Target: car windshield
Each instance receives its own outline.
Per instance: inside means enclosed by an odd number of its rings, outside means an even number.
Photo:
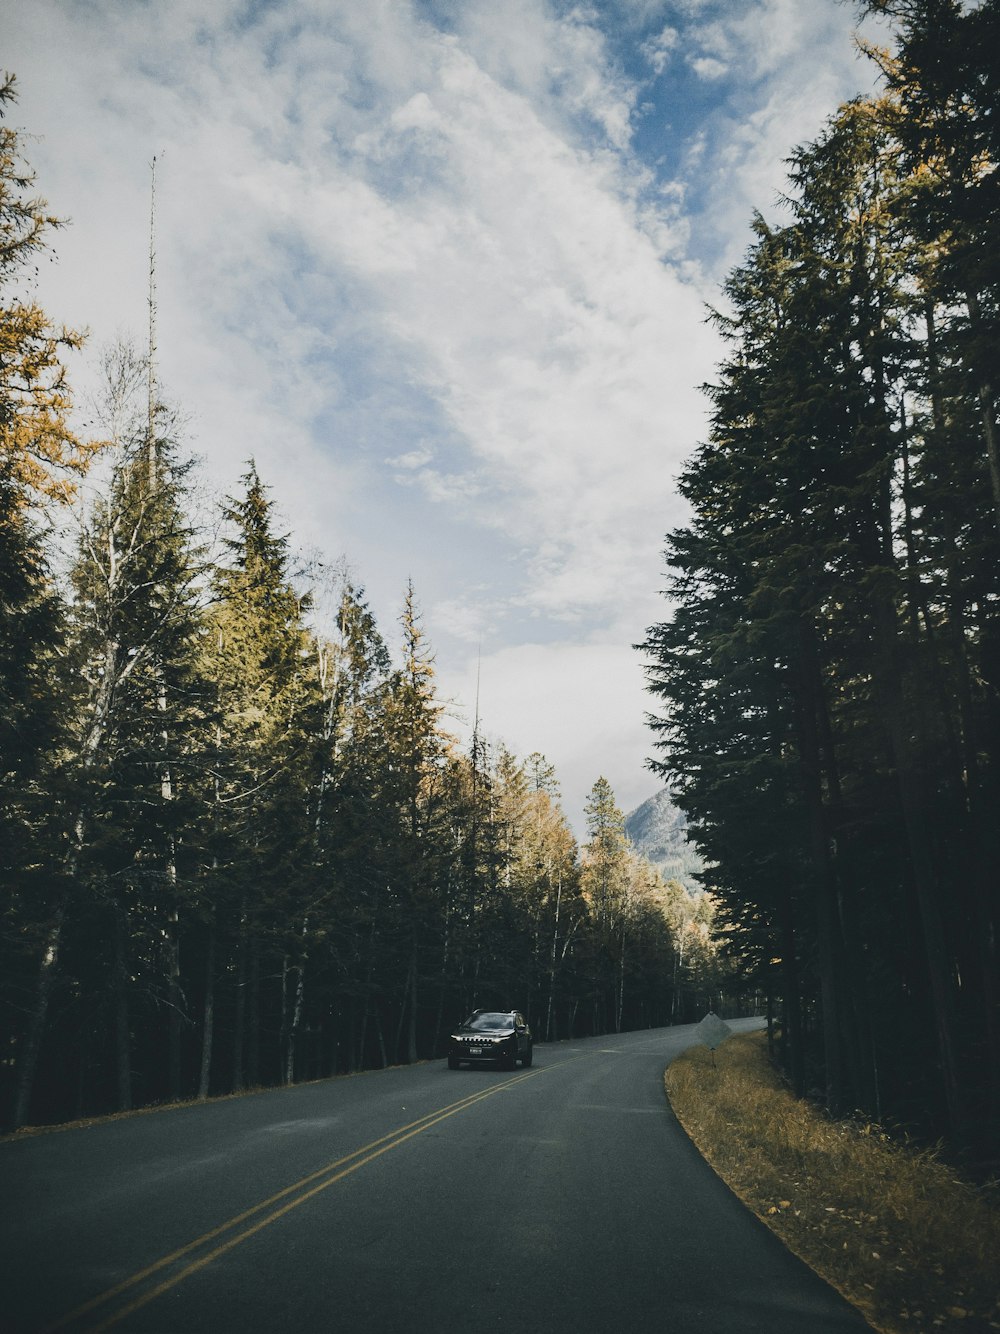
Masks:
[[[485,1012],[472,1015],[466,1022],[464,1026],[471,1029],[485,1031],[500,1028],[514,1028],[513,1019],[511,1013]]]

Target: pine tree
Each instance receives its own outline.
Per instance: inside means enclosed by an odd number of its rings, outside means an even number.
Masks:
[[[91,969],[85,989],[106,994],[116,1036],[116,1106],[132,1105],[132,1020],[128,1014],[132,977],[141,977],[141,990],[174,1003],[158,957],[158,937],[176,911],[175,847],[184,804],[164,801],[165,774],[176,772],[191,744],[184,718],[197,704],[193,672],[197,631],[195,556],[183,513],[183,467],[167,434],[151,438],[144,415],[130,414],[129,399],[141,381],[144,364],[126,347],[106,357],[105,423],[113,437],[108,488],[82,526],[79,554],[74,570],[69,655],[73,668],[65,704],[71,711],[62,765],[70,789],[65,806],[66,847],[26,1050],[20,1070],[18,1118],[27,1113],[48,993],[64,940],[71,952],[84,937],[97,943],[77,950],[79,966]]]
[[[435,698],[433,656],[427,644],[412,584],[408,584],[400,620],[402,631],[402,664],[390,680],[387,702],[387,773],[383,791],[395,813],[396,829],[387,850],[387,886],[398,912],[398,946],[407,963],[401,1011],[407,1013],[405,1060],[416,1061],[422,961],[428,942],[440,937],[441,881],[443,864],[448,858],[442,823],[445,815],[443,800],[447,742],[440,728],[441,707]]]
[[[252,1083],[260,1077],[261,994],[254,985],[247,1033],[243,1023],[244,985],[248,966],[258,976],[260,948],[277,949],[281,987],[278,999],[279,1047],[269,1055],[284,1080],[289,1080],[302,1005],[308,935],[307,889],[302,857],[311,834],[303,778],[317,697],[308,667],[314,651],[302,617],[309,601],[294,589],[289,577],[288,537],[275,533],[273,505],[252,461],[242,480],[243,493],[225,508],[227,558],[216,567],[204,646],[204,667],[214,692],[212,749],[214,777],[205,797],[213,828],[204,892],[205,915],[202,1053],[199,1094],[208,1096],[213,1056],[217,959],[220,949],[236,949],[237,983],[233,1065],[237,1087],[243,1080],[243,1046]]]
[[[347,1069],[361,1068],[375,999],[378,950],[385,925],[387,849],[394,846],[396,819],[390,794],[387,723],[392,678],[389,653],[362,590],[346,581],[337,610],[335,638],[320,648],[321,688],[324,704],[323,740],[319,754],[321,770],[317,791],[323,791],[322,823],[319,832],[319,883],[327,889],[327,918],[323,946],[326,968],[327,1001],[323,1022],[335,1042],[334,1061],[342,1051]],[[385,1030],[376,1007],[376,1032],[381,1034],[380,1053],[385,1047]]]
[[[22,159],[20,132],[6,125],[0,125],[0,470],[19,503],[27,504],[33,495],[69,497],[73,492],[72,477],[84,473],[95,447],[82,445],[69,427],[70,399],[62,357],[82,345],[82,334],[51,324],[43,309],[13,286],[19,281],[27,285],[29,268],[34,258],[50,247],[50,233],[64,225],[61,219],[47,212],[47,202],[30,194],[35,178]],[[16,76],[7,73],[0,81],[0,119],[16,99]]]
[[[969,662],[982,651],[969,614],[992,581],[985,561],[989,489],[984,470],[977,481],[959,437],[974,417],[953,376],[965,356],[957,340],[937,340],[948,300],[928,269],[926,231],[914,201],[919,188],[900,128],[900,102],[890,98],[850,103],[791,161],[791,225],[774,230],[757,218],[755,245],[725,286],[731,312],[716,319],[731,349],[711,391],[712,431],[681,479],[695,519],[669,539],[674,617],[650,632],[651,687],[671,703],[670,715],[656,723],[666,776],[676,779],[727,923],[766,978],[769,958],[781,959],[788,1054],[796,1087],[805,1085],[805,1015],[819,1006],[828,1104],[834,1109],[864,1105],[872,1114],[920,1095],[959,1138],[969,1125],[961,1024],[981,1030],[968,988],[971,936],[946,904],[962,900],[988,938],[990,920],[976,875],[942,852],[958,831],[958,847],[982,847],[976,806],[992,774],[991,707],[977,704]],[[936,1084],[918,1055],[921,1024],[936,1031],[940,1077]]]
[[[617,806],[610,784],[602,777],[595,782],[585,806],[588,839],[583,850],[581,889],[588,903],[592,922],[594,961],[593,1000],[596,1031],[620,1030],[624,994],[625,954],[629,915],[630,853],[623,814]]]
[[[23,1041],[21,1014],[45,936],[52,884],[43,869],[58,853],[59,788],[58,763],[62,733],[59,680],[63,639],[62,608],[51,579],[40,535],[11,480],[0,477],[0,850],[0,875],[3,885],[0,944],[0,1005],[3,1017],[0,1033],[9,1051]],[[6,1121],[10,1092],[5,1083],[0,1089]]]
[[[49,248],[51,233],[63,225],[32,192],[34,176],[23,160],[19,131],[0,123],[0,611],[0,810],[0,835],[7,893],[3,916],[13,927],[5,953],[5,976],[28,993],[29,952],[44,961],[31,1018],[22,1022],[23,999],[14,1011],[8,1033],[16,1056],[18,1085],[13,1116],[16,1125],[27,1115],[27,1097],[32,1085],[49,993],[44,964],[49,944],[60,936],[61,894],[50,878],[28,873],[53,855],[58,825],[59,782],[56,773],[61,724],[58,673],[62,631],[61,607],[51,579],[41,531],[45,503],[55,498],[66,499],[73,493],[72,477],[82,475],[94,450],[80,444],[68,425],[71,402],[62,358],[83,343],[80,334],[54,326],[30,295],[31,263]],[[9,74],[0,79],[0,120],[16,99],[15,77]],[[30,896],[25,897],[27,873],[33,881]]]
[[[566,994],[566,972],[580,931],[587,919],[587,905],[581,893],[577,844],[559,804],[559,787],[553,766],[538,752],[530,754],[524,766],[528,787],[523,823],[522,882],[537,928],[535,967],[538,989],[544,997],[544,1010],[535,1019],[535,1027],[543,1033],[547,1042],[557,1040],[560,1008],[566,1013],[572,1008],[572,998]]]
[[[907,529],[925,581],[918,614],[935,641],[930,658],[936,709],[945,720],[944,750],[951,767],[948,796],[962,869],[956,887],[973,930],[967,938],[952,933],[958,975],[978,981],[973,1026],[985,1020],[985,1067],[993,1071],[986,1117],[1000,1118],[1000,1021],[997,1009],[997,912],[993,870],[1000,849],[994,813],[1000,796],[996,767],[1000,728],[995,702],[1000,681],[1000,646],[993,595],[1000,567],[1000,461],[995,374],[1000,323],[1000,259],[995,239],[1000,220],[997,51],[1000,34],[1000,5],[991,0],[970,8],[951,0],[898,0],[867,6],[895,19],[897,44],[891,56],[876,52],[893,99],[893,125],[908,181],[899,217],[914,238],[913,282],[925,331],[910,393],[912,449]]]

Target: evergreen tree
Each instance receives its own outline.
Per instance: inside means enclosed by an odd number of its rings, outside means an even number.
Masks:
[[[213,1058],[217,971],[232,949],[236,952],[236,992],[225,999],[233,1004],[233,1066],[237,1087],[243,1083],[244,1054],[251,1083],[262,1077],[262,998],[256,979],[250,989],[251,1014],[244,1025],[247,970],[259,979],[261,947],[276,951],[280,991],[270,1000],[269,1026],[277,1036],[266,1054],[270,1070],[288,1080],[301,1013],[308,935],[308,851],[311,833],[302,775],[315,722],[317,695],[307,665],[314,651],[302,617],[309,603],[290,583],[288,538],[275,532],[273,505],[252,461],[242,479],[243,493],[225,508],[227,558],[216,567],[204,646],[204,670],[213,686],[212,781],[203,794],[212,827],[204,889],[204,963],[200,1097],[209,1093]]]
[[[387,771],[383,790],[397,821],[387,853],[387,890],[394,907],[396,946],[406,963],[402,1008],[407,1017],[404,1057],[409,1062],[416,1060],[422,962],[430,943],[440,939],[441,909],[440,883],[448,853],[443,796],[447,745],[439,723],[441,708],[435,697],[433,659],[425,637],[413,588],[409,583],[400,620],[403,639],[403,663],[390,679],[387,703]]]
[[[103,1025],[89,1019],[76,1044],[81,1066],[114,1066],[115,1106],[132,1105],[133,1021],[128,1009],[135,993],[156,996],[165,1007],[178,1003],[160,952],[160,938],[177,911],[176,848],[184,804],[166,800],[165,785],[174,784],[191,747],[187,716],[197,705],[193,666],[196,650],[195,559],[182,511],[183,472],[167,435],[151,435],[148,421],[129,412],[129,398],[142,378],[143,365],[129,349],[119,349],[106,360],[108,390],[104,407],[113,447],[107,490],[82,526],[79,555],[74,571],[68,654],[73,668],[64,704],[70,711],[62,766],[68,788],[64,812],[66,842],[19,1080],[17,1120],[27,1115],[48,998],[57,965],[87,977],[83,986],[111,1022]],[[115,1033],[113,1055],[102,1043],[101,1029]],[[157,1071],[151,1071],[147,1094],[159,1093]]]
[[[30,194],[35,177],[22,158],[20,132],[0,123],[0,471],[19,504],[27,504],[33,495],[69,497],[72,493],[72,477],[84,473],[95,446],[83,446],[67,424],[71,404],[63,361],[64,353],[82,346],[82,335],[66,328],[52,325],[44,311],[23,290],[29,284],[31,262],[50,245],[50,233],[63,225],[62,220],[47,212],[47,202]],[[0,81],[0,120],[16,98],[16,76],[7,73]]]
[[[59,784],[56,767],[62,720],[57,671],[62,645],[61,608],[51,578],[41,530],[45,501],[72,496],[72,478],[84,472],[93,450],[80,444],[68,425],[71,403],[62,357],[82,344],[81,335],[53,325],[30,295],[31,263],[49,247],[51,233],[63,224],[32,191],[35,177],[23,160],[20,132],[0,122],[0,611],[0,841],[5,885],[3,956],[8,984],[3,988],[4,1030],[9,1049],[16,1053],[18,1091],[13,1115],[16,1124],[23,1118],[37,1060],[48,997],[47,981],[37,987],[32,1017],[24,1021],[31,968],[60,932],[60,891],[38,868],[57,857]],[[0,121],[17,97],[14,75],[0,78]]]
[[[0,477],[0,850],[0,875],[3,887],[0,909],[0,1031],[6,1048],[23,1056],[23,1010],[45,939],[52,884],[45,869],[58,855],[59,757],[62,728],[59,683],[63,637],[62,608],[54,590],[39,533],[10,478]],[[5,1077],[0,1085],[0,1102],[6,1119],[11,1093]]]
[[[656,721],[664,773],[677,781],[729,928],[768,983],[771,959],[781,959],[785,1041],[796,1088],[805,1087],[810,1012],[821,1015],[826,1098],[833,1109],[931,1106],[925,1127],[948,1125],[959,1140],[972,1132],[968,1099],[975,1082],[962,1032],[990,1035],[995,1004],[975,936],[992,937],[981,851],[987,844],[979,812],[994,772],[996,709],[976,689],[990,669],[982,632],[992,613],[984,589],[996,585],[988,476],[966,447],[975,404],[967,386],[977,378],[971,345],[954,336],[954,298],[930,261],[933,208],[919,198],[924,175],[908,146],[906,88],[893,98],[851,103],[791,162],[791,225],[775,230],[756,220],[756,243],[725,286],[731,313],[716,318],[731,350],[713,388],[712,436],[697,451],[681,482],[695,518],[669,541],[674,617],[650,632],[651,688],[671,703],[669,717]],[[907,13],[958,24],[956,6],[913,3]],[[929,1075],[919,1049],[924,1025],[937,1036],[938,1071]]]
[[[617,806],[610,784],[602,777],[595,782],[585,806],[588,840],[584,846],[580,885],[588,904],[592,922],[594,1023],[596,1031],[620,1030],[624,988],[625,952],[629,918],[631,861],[623,814]]]
[[[382,931],[385,906],[385,849],[393,845],[395,821],[387,789],[388,767],[387,713],[391,683],[390,655],[362,591],[346,581],[337,613],[335,639],[321,648],[321,687],[325,704],[318,791],[323,793],[318,849],[320,882],[328,891],[325,939],[327,1001],[322,1022],[348,1070],[362,1067],[375,997],[375,943]],[[381,1035],[380,1056],[385,1048],[385,1030],[376,1008],[375,1031]]]
[[[532,753],[522,767],[526,789],[522,813],[518,882],[520,903],[532,921],[534,937],[533,992],[539,996],[531,1022],[547,1041],[554,1041],[573,1003],[569,981],[574,950],[587,917],[586,903],[581,894],[577,844],[559,803],[559,787],[553,766],[539,752]]]

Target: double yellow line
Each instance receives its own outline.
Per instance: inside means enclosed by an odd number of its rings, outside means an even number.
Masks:
[[[46,1326],[42,1334],[78,1327],[92,1334],[108,1330],[135,1312],[329,1187],[430,1128],[496,1094],[545,1071],[534,1068],[432,1112],[365,1145],[293,1183],[134,1274]],[[99,1311],[98,1323],[82,1325],[85,1318]],[[157,1282],[157,1275],[172,1270]],[[123,1297],[124,1304],[114,1306]]]

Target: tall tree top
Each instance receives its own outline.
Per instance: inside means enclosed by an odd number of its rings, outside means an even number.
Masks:
[[[228,580],[242,583],[265,594],[277,591],[285,583],[288,554],[288,538],[273,531],[273,504],[259,475],[254,460],[249,460],[247,472],[240,479],[244,492],[241,498],[230,500],[223,514],[234,530],[234,535],[226,539],[226,545],[233,556],[233,569],[227,573]]]
[[[19,502],[26,505],[37,495],[67,497],[73,492],[72,475],[84,473],[95,446],[83,446],[67,425],[71,402],[61,357],[68,351],[82,346],[83,335],[51,324],[38,305],[11,289],[17,278],[30,280],[32,259],[49,247],[49,234],[64,223],[48,211],[46,201],[33,194],[34,175],[23,159],[19,131],[0,123],[0,469],[14,485]],[[15,76],[6,73],[0,81],[0,121],[16,98]]]
[[[34,174],[23,159],[19,132],[8,125],[0,125],[0,284],[11,272],[18,271],[36,253],[48,247],[47,233],[65,225],[63,220],[48,212],[47,201],[30,193],[35,183]],[[0,83],[0,119],[5,119],[8,106],[17,100],[16,75],[5,72]]]
[[[403,678],[407,687],[422,699],[431,700],[434,689],[434,656],[423,629],[420,609],[417,602],[412,580],[408,580],[402,611],[399,618],[403,633]]]
[[[542,753],[536,751],[531,753],[525,762],[525,769],[530,780],[532,788],[535,792],[546,792],[553,800],[558,801],[560,794],[560,789],[555,768]]]
[[[625,817],[616,803],[613,790],[609,782],[602,776],[596,780],[586,802],[585,809],[588,837],[588,848],[593,851],[619,848],[624,849],[627,845],[627,837],[625,833]]]

